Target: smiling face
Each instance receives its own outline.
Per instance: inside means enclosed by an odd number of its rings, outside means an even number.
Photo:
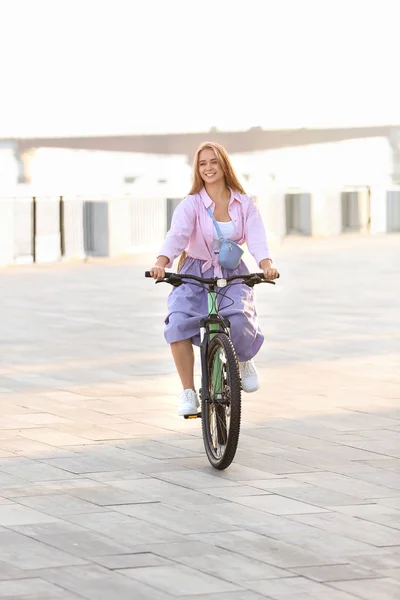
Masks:
[[[202,179],[205,184],[209,184],[218,182],[225,179],[224,172],[214,152],[211,148],[205,148],[199,153],[198,170],[200,175]]]

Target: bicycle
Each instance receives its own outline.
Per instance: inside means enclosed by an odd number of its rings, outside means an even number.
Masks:
[[[185,419],[202,418],[202,430],[204,445],[209,462],[214,468],[222,470],[228,467],[235,457],[240,433],[241,411],[241,383],[238,359],[230,335],[230,321],[219,314],[218,296],[229,297],[216,289],[243,283],[251,287],[260,283],[276,284],[273,280],[265,280],[263,273],[236,275],[225,278],[203,278],[188,274],[165,273],[165,277],[155,283],[165,282],[177,287],[192,280],[198,283],[191,283],[200,287],[207,286],[208,294],[208,315],[199,320],[201,369],[201,386],[199,393],[201,404],[201,412],[191,415],[185,415]],[[151,277],[150,271],[146,271],[145,277]],[[238,283],[229,283],[239,279]]]

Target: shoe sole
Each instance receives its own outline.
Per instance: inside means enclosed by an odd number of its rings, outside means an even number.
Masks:
[[[259,384],[256,388],[246,389],[242,386],[242,390],[246,393],[252,393],[258,391],[260,389],[260,385]]]
[[[197,407],[193,407],[192,409],[188,410],[178,410],[178,416],[188,416],[192,415],[197,414],[199,410],[199,406]]]

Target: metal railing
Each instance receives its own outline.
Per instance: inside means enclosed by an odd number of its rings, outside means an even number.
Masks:
[[[0,265],[54,262],[64,259],[83,258],[90,256],[116,256],[156,251],[160,247],[171,224],[173,213],[181,199],[160,197],[136,197],[122,195],[113,197],[48,196],[17,198],[0,198]],[[317,224],[316,235],[325,230],[335,235],[345,231],[370,231],[371,218],[376,220],[372,232],[400,232],[400,188],[382,188],[377,197],[376,192],[370,197],[368,188],[337,189],[332,197],[323,197],[310,191],[297,189],[283,189],[279,193],[257,197],[257,203],[266,219],[267,231],[274,233],[312,235]],[[321,228],[321,222],[333,220],[338,223],[336,228]]]

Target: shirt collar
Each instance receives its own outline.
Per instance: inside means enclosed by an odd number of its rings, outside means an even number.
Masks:
[[[213,203],[212,199],[211,199],[206,190],[204,186],[200,192],[200,196],[206,208],[210,207]],[[233,200],[237,200],[237,201],[241,202],[241,198],[239,193],[235,192],[231,189],[230,188],[231,194],[231,196],[229,204],[231,204]]]

